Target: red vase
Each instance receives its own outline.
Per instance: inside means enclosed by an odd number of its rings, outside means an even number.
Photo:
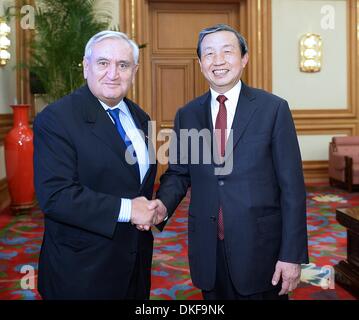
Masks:
[[[34,179],[33,164],[33,133],[28,124],[28,116],[30,105],[24,104],[20,104],[16,105],[12,105],[14,116],[14,122],[13,127],[6,136],[4,142],[6,172],[9,191],[11,199],[11,209],[15,211],[28,209],[34,206],[34,201],[35,195],[33,177]]]

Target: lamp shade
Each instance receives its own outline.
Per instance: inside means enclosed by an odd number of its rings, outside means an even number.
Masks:
[[[0,49],[6,49],[10,46],[11,42],[5,35],[1,36],[0,37]]]
[[[11,29],[4,21],[0,21],[0,35],[6,35],[10,33]]]

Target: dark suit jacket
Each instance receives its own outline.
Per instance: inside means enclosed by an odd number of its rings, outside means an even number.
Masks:
[[[187,189],[191,185],[191,198],[188,216],[189,260],[192,279],[196,286],[205,290],[213,289],[215,282],[217,231],[217,220],[220,204],[224,213],[225,241],[231,277],[238,292],[243,295],[247,295],[272,289],[271,281],[277,260],[295,263],[307,263],[306,198],[301,159],[294,125],[288,105],[285,100],[261,90],[250,88],[243,83],[232,127],[233,131],[233,149],[226,148],[226,166],[233,159],[233,168],[229,175],[223,170],[215,175],[216,160],[206,164],[202,151],[199,156],[199,164],[194,164],[193,151],[179,134],[179,129],[206,129],[213,132],[210,104],[211,96],[210,92],[190,102],[176,113],[175,122],[176,144],[188,153],[189,159],[183,154],[173,158],[178,162],[188,160],[188,164],[175,164],[172,159],[168,169],[161,179],[161,185],[157,195],[163,202],[171,215],[185,194]],[[204,139],[199,139],[199,147],[204,153],[213,155],[217,152],[208,137],[204,134]]]
[[[127,164],[125,160],[125,145],[118,132],[98,100],[86,85],[80,89],[50,105],[38,114],[34,122],[34,148],[35,188],[40,207],[45,214],[45,230],[39,263],[38,288],[42,296],[48,299],[119,299],[125,298],[137,255],[141,261],[141,271],[146,279],[148,294],[150,289],[150,273],[153,243],[152,232],[141,232],[129,223],[117,223],[122,198],[132,198],[144,196],[151,200],[157,165],[151,165],[141,185],[137,166]],[[146,133],[149,117],[142,109],[131,101],[125,99],[136,125]]]

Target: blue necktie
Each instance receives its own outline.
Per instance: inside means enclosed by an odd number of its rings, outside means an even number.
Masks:
[[[114,121],[116,126],[116,128],[126,145],[128,151],[136,158],[137,158],[137,156],[131,141],[127,135],[121,123],[119,115],[120,110],[119,108],[115,108],[113,109],[107,109],[111,117]]]

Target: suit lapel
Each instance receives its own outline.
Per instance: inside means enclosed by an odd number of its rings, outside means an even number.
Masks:
[[[146,144],[149,156],[149,168],[146,173],[145,177],[144,177],[141,186],[145,185],[148,178],[151,174],[152,170],[156,169],[156,159],[151,159],[151,155],[155,155],[155,150],[151,140],[150,142],[148,137],[149,129],[149,125],[148,121],[149,121],[147,117],[143,116],[143,111],[139,112],[138,107],[130,100],[126,98],[124,100],[125,102],[128,106],[137,128],[141,130]]]
[[[233,152],[240,139],[249,123],[252,117],[256,111],[258,106],[252,101],[256,98],[251,91],[251,89],[242,82],[242,86],[234,118],[231,129],[231,135],[232,135],[229,139],[233,138],[233,144],[227,143],[226,147],[225,158],[225,162]]]
[[[92,133],[98,137],[101,141],[109,147],[111,151],[115,153],[128,167],[130,172],[139,180],[138,174],[139,176],[138,170],[135,165],[130,165],[126,162],[125,158],[126,146],[124,142],[121,138],[115,126],[112,122],[104,109],[96,97],[91,93],[87,85],[83,87],[84,91],[83,97],[85,98],[85,103],[81,103],[83,109],[83,113],[84,121],[92,125]]]
[[[206,142],[209,149],[210,150],[212,150],[213,125],[212,119],[211,108],[211,94],[209,90],[207,93],[203,95],[200,99],[200,103],[202,107],[202,108],[198,110],[197,115],[197,116],[199,123],[199,128],[202,129],[209,130],[210,134],[208,137],[208,135],[204,135],[204,139]]]

